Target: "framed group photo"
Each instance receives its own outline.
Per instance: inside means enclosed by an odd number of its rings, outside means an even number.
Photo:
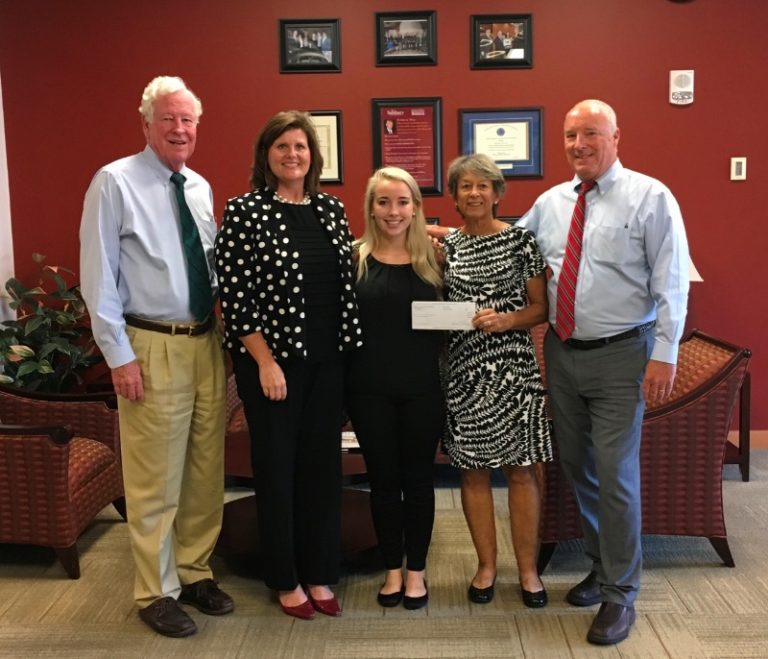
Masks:
[[[373,151],[373,167],[396,166],[406,170],[412,175],[425,195],[442,195],[442,180],[441,165],[442,161],[441,100],[438,96],[428,98],[393,98],[372,100]]]
[[[533,64],[533,51],[532,14],[498,14],[496,15],[474,15],[470,17],[471,69],[491,68],[531,68]]]
[[[342,140],[341,111],[309,111],[311,118],[318,136],[319,146],[323,159],[323,166],[320,176],[320,181],[324,183],[343,183],[343,159]]]
[[[280,72],[287,73],[328,72],[341,72],[341,56],[340,23],[339,19],[279,19],[280,66]]]
[[[496,109],[460,110],[460,134],[462,154],[483,153],[492,158],[505,177],[539,177],[543,176],[542,161],[542,108],[521,108],[519,109]]]
[[[376,51],[376,66],[433,65],[437,64],[437,44],[436,11],[421,12],[417,11],[376,13],[375,17]]]

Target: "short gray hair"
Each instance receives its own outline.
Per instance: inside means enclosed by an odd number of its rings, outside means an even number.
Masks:
[[[200,99],[189,89],[184,81],[180,77],[172,76],[158,76],[153,79],[145,88],[142,95],[141,103],[138,109],[145,121],[149,122],[153,120],[154,104],[158,98],[181,91],[186,91],[192,96],[196,120],[202,115],[202,105]]]
[[[478,153],[459,157],[455,159],[450,163],[447,174],[449,192],[455,201],[459,181],[465,174],[470,173],[490,181],[497,196],[501,198],[505,192],[506,184],[503,175],[493,160],[487,155]]]

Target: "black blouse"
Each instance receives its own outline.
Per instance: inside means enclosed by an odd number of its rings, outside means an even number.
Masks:
[[[369,255],[367,276],[356,283],[356,289],[364,340],[364,347],[350,354],[347,386],[356,393],[407,395],[433,393],[440,388],[438,360],[444,339],[443,331],[412,330],[411,301],[434,301],[438,298],[436,288],[419,277],[410,264],[398,265],[383,264]]]

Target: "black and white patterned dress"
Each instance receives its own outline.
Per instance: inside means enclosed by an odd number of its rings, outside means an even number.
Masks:
[[[552,460],[551,440],[544,404],[543,389],[530,332],[526,330],[512,330],[502,333],[487,333],[477,330],[449,332],[449,370],[447,388],[447,430],[444,447],[453,465],[465,469],[492,468],[508,465],[525,465]],[[511,225],[495,235],[471,236],[459,231],[451,232],[445,239],[446,262],[445,283],[448,301],[473,301],[478,309],[492,308],[501,313],[518,310],[527,306],[526,282],[544,271],[545,265],[531,232]]]

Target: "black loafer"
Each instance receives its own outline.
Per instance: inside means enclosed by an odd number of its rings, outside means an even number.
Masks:
[[[234,610],[234,603],[231,597],[219,588],[216,582],[212,579],[204,579],[193,583],[182,586],[179,598],[179,602],[193,606],[202,612],[208,615],[222,615],[230,613]]]
[[[479,588],[470,583],[468,590],[468,594],[469,598],[473,603],[484,604],[490,603],[493,599],[494,595],[495,581],[495,577],[493,582],[490,586],[483,588]]]
[[[622,605],[611,602],[603,602],[588,631],[587,640],[591,643],[599,645],[610,645],[615,644],[627,638],[631,627],[635,621],[635,611],[633,606]]]
[[[527,591],[521,587],[522,600],[525,606],[531,608],[542,608],[546,606],[548,602],[548,596],[546,590],[544,589],[535,592]]]
[[[155,600],[152,604],[138,611],[140,619],[156,632],[165,636],[177,638],[189,636],[197,632],[196,624],[184,610],[180,608],[176,600],[171,597],[165,597]]]
[[[386,594],[379,592],[377,595],[377,601],[380,606],[388,608],[398,606],[403,599],[405,591],[405,587],[403,585],[400,590],[392,593]]]
[[[566,596],[566,600],[571,604],[575,606],[590,606],[601,602],[602,596],[600,586],[595,572],[590,572],[585,579],[569,590]]]
[[[404,595],[402,599],[404,608],[410,610],[416,610],[422,608],[427,605],[429,596],[427,591],[424,595],[415,597]],[[426,581],[425,583],[425,590],[426,588]]]

